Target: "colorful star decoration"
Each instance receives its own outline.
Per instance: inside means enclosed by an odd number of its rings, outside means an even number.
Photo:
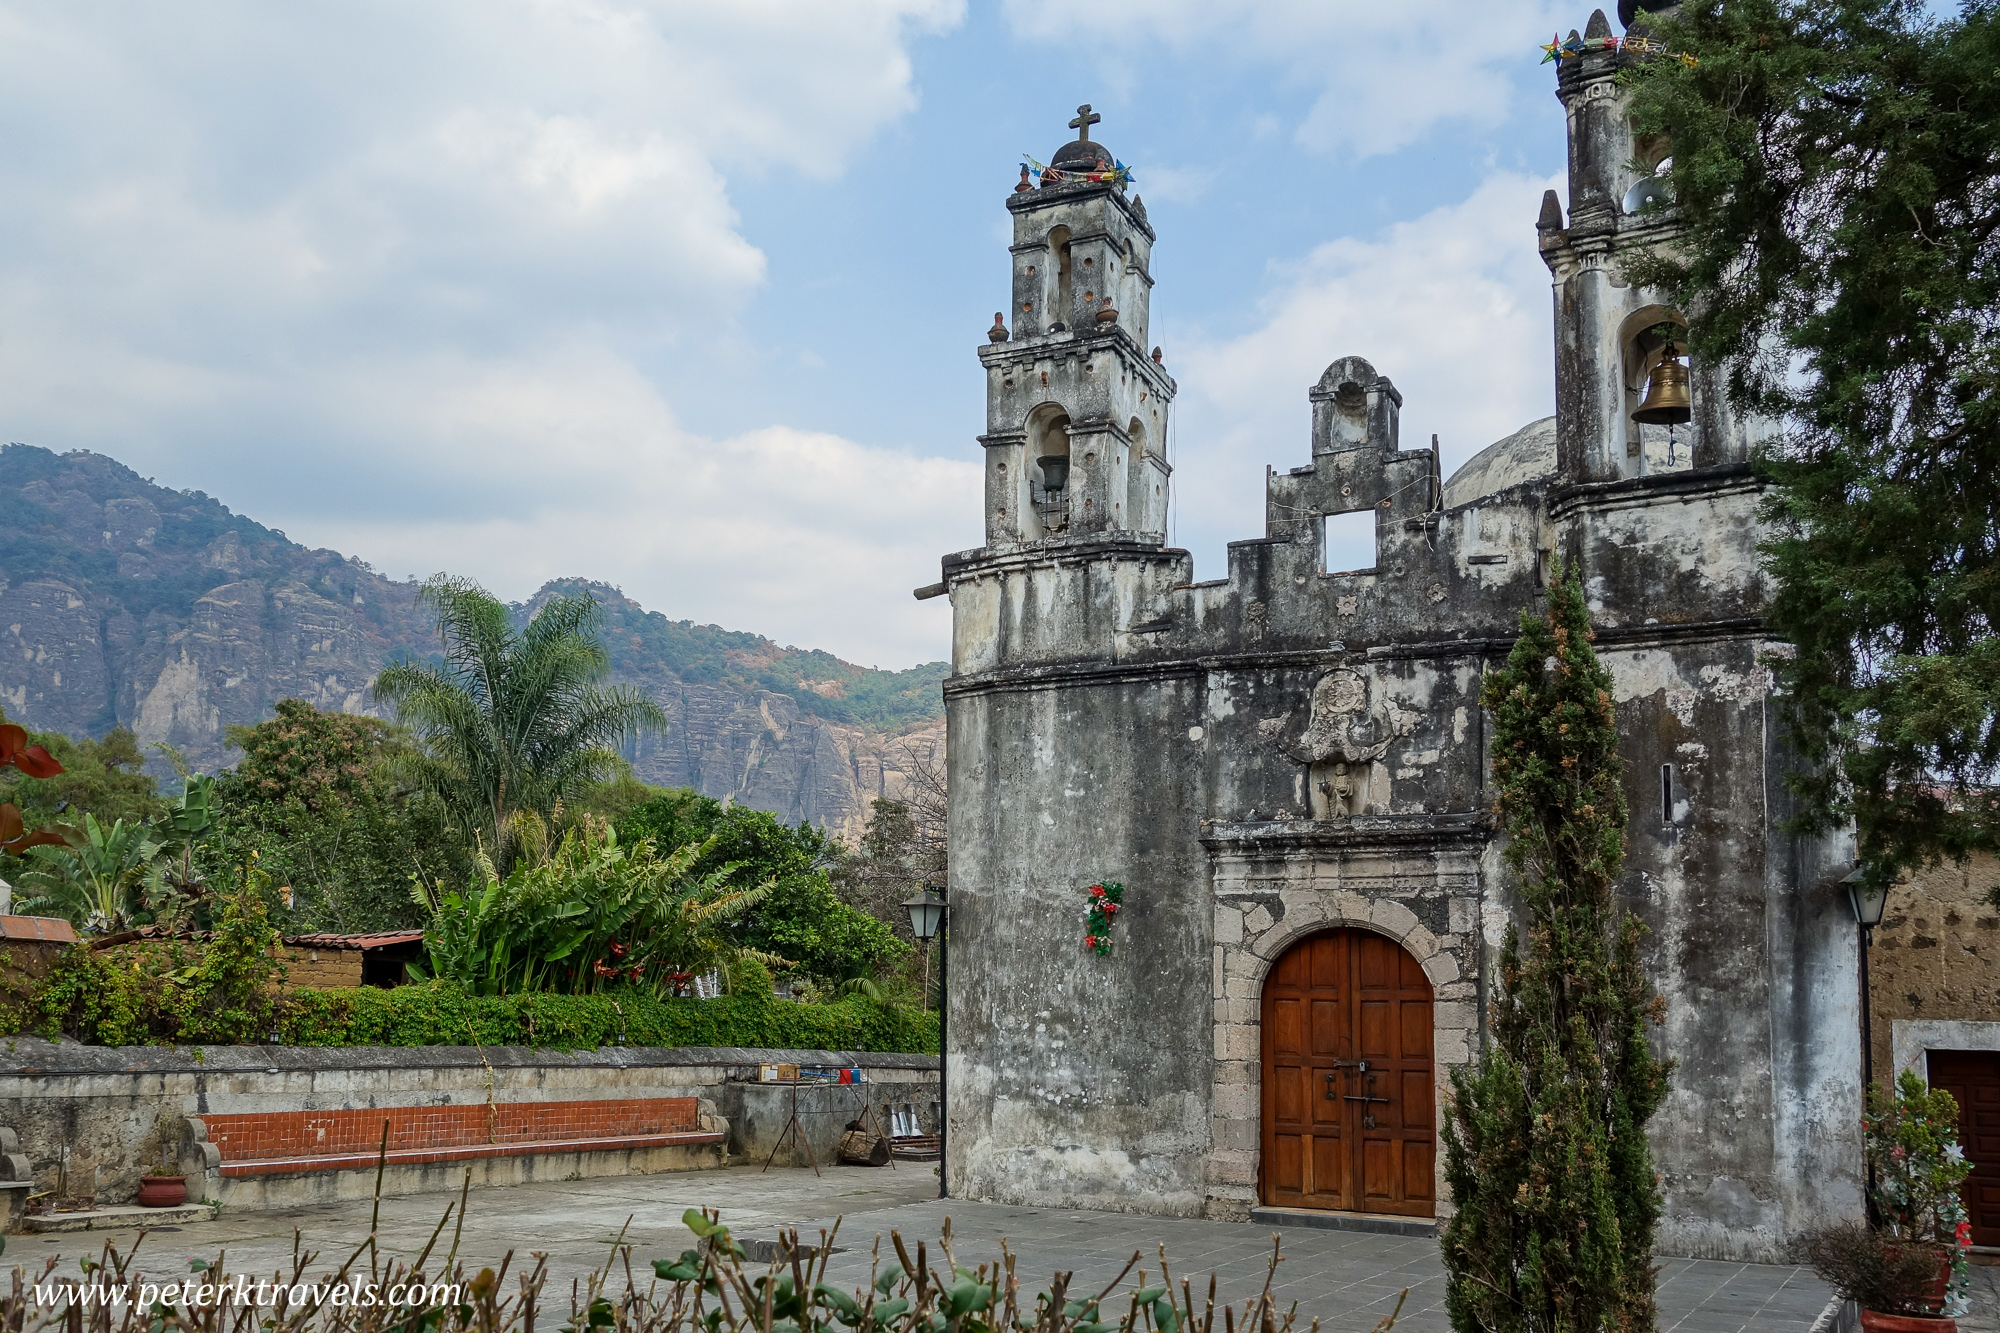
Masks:
[[[1540,47],[1544,54],[1541,63],[1574,59],[1593,52],[1622,50],[1635,55],[1659,55],[1678,60],[1691,68],[1699,64],[1693,56],[1670,51],[1661,44],[1642,36],[1630,36],[1622,39],[1614,35],[1586,38],[1573,34],[1568,38],[1554,37],[1551,42]]]

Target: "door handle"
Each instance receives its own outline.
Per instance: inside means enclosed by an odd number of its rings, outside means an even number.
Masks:
[[[1388,1103],[1393,1100],[1389,1098],[1366,1095],[1357,1095],[1347,1094],[1343,1099],[1367,1103]]]

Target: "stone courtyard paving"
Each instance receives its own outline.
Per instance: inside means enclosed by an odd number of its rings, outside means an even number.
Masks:
[[[1239,1303],[1262,1288],[1273,1233],[1271,1227],[1069,1210],[1023,1208],[935,1198],[936,1180],[927,1165],[903,1164],[896,1169],[829,1168],[817,1179],[809,1169],[756,1168],[563,1182],[473,1191],[459,1250],[477,1265],[541,1250],[550,1256],[550,1292],[565,1302],[570,1281],[604,1262],[622,1226],[638,1270],[652,1257],[671,1257],[692,1242],[679,1217],[689,1206],[719,1207],[740,1238],[769,1238],[793,1224],[808,1238],[845,1215],[829,1274],[845,1285],[866,1281],[873,1238],[899,1229],[911,1247],[920,1239],[934,1244],[949,1216],[960,1261],[969,1264],[997,1257],[1003,1235],[1019,1258],[1017,1273],[1025,1289],[1039,1289],[1057,1269],[1076,1271],[1073,1289],[1099,1290],[1137,1249],[1150,1281],[1158,1271],[1157,1245],[1165,1243],[1172,1272],[1205,1291],[1208,1273],[1218,1274],[1218,1300]],[[1303,1326],[1316,1316],[1330,1333],[1369,1330],[1410,1289],[1398,1331],[1443,1333],[1442,1272],[1433,1240],[1296,1227],[1280,1228],[1284,1257],[1273,1287],[1285,1304],[1297,1300]],[[1828,1292],[1808,1271],[1785,1267],[1667,1259],[1660,1277],[1662,1333],[1807,1333],[1826,1305]],[[230,1271],[268,1273],[289,1263],[295,1226],[333,1267],[366,1234],[372,1203],[362,1200],[309,1209],[234,1215],[149,1233],[140,1249],[140,1270],[168,1281],[187,1274],[187,1261],[226,1251]],[[452,1197],[423,1195],[382,1200],[381,1243],[395,1254],[414,1255],[424,1244]],[[8,1258],[39,1269],[43,1255],[60,1255],[64,1271],[111,1239],[127,1247],[137,1232],[9,1237]]]

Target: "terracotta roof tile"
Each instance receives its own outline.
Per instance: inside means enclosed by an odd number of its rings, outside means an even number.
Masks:
[[[27,940],[63,943],[74,943],[79,937],[69,921],[59,918],[0,915],[0,938],[11,940]]]

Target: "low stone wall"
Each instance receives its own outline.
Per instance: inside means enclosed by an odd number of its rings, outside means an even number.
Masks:
[[[37,1192],[54,1188],[59,1160],[67,1148],[73,1195],[93,1176],[99,1205],[132,1202],[142,1173],[158,1163],[200,1173],[200,1155],[188,1141],[187,1117],[272,1111],[339,1110],[648,1097],[695,1097],[704,1128],[728,1128],[730,1154],[760,1163],[777,1145],[789,1115],[789,1090],[755,1085],[757,1065],[771,1061],[862,1068],[866,1084],[800,1088],[800,1120],[823,1164],[859,1105],[914,1105],[927,1132],[933,1129],[938,1059],[926,1055],[729,1048],[621,1048],[566,1053],[518,1047],[205,1047],[95,1047],[16,1036],[0,1048],[0,1126],[16,1132]],[[474,1184],[500,1184],[583,1175],[637,1173],[712,1165],[719,1156],[712,1150],[586,1155],[577,1160],[495,1159],[474,1169]],[[373,1170],[250,1180],[189,1177],[191,1197],[211,1197],[238,1208],[276,1208],[354,1194],[355,1182],[337,1177],[373,1175]],[[391,1194],[458,1188],[466,1166],[397,1168],[383,1185]],[[779,1162],[805,1162],[805,1154],[780,1152]]]

